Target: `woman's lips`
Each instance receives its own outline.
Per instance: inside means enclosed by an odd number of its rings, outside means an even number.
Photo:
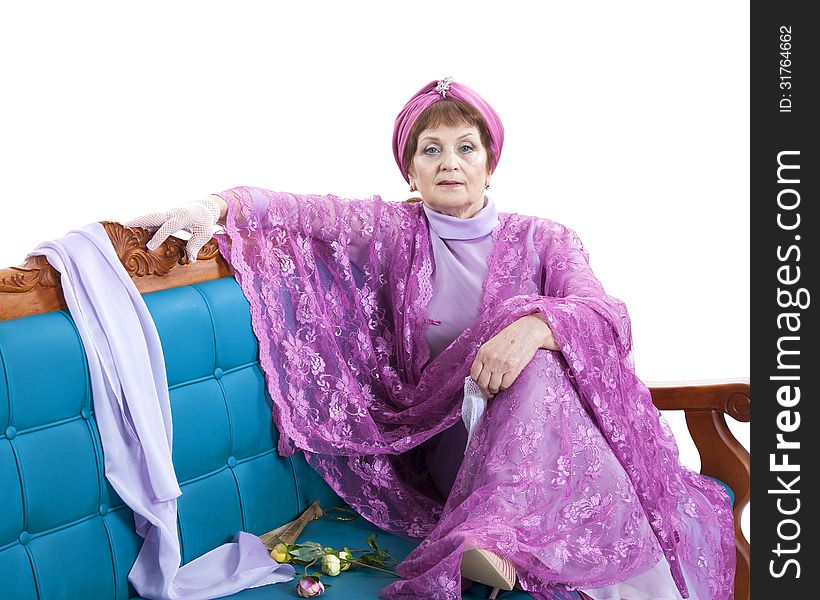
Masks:
[[[448,186],[455,186],[462,185],[462,183],[460,182],[442,182],[437,185]]]

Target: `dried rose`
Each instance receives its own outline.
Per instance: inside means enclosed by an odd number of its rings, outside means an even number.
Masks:
[[[278,563],[289,563],[292,558],[287,544],[283,543],[277,543],[274,547],[270,554],[271,558]]]
[[[340,573],[341,567],[341,563],[339,557],[334,554],[326,554],[322,559],[322,569],[325,574],[332,576],[336,576]]]
[[[325,590],[324,585],[316,578],[311,576],[307,576],[300,579],[297,584],[297,592],[300,597],[305,598],[311,598],[323,594]]]

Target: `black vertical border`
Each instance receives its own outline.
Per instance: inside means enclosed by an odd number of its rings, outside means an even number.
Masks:
[[[813,210],[819,202],[817,181],[820,176],[817,159],[818,131],[815,114],[820,108],[816,91],[820,69],[817,52],[820,23],[808,15],[813,3],[770,0],[751,4],[750,60],[751,102],[751,373],[754,421],[751,427],[752,451],[752,496],[757,500],[752,518],[754,533],[751,576],[752,599],[820,597],[815,580],[820,573],[817,559],[820,542],[815,524],[820,506],[813,490],[820,482],[820,473],[814,466],[820,464],[817,381],[820,375],[816,313],[814,304],[820,302],[815,283],[818,269],[817,238],[820,233],[820,211]],[[800,465],[800,472],[775,472],[769,464],[773,453],[781,463],[784,450],[777,450],[778,416],[787,409],[792,412],[781,417],[788,428],[800,413],[800,424],[796,431],[782,434],[786,440],[800,443],[800,448],[788,450],[790,464]],[[781,28],[791,28],[790,79],[781,79]],[[801,287],[810,295],[807,308],[779,306],[778,299],[788,301],[779,291],[787,290],[796,296]],[[800,166],[799,170],[782,171],[784,178],[799,178],[799,183],[778,183],[778,153],[793,150],[800,153],[780,159]],[[788,409],[778,402],[778,389],[787,384],[800,388],[800,402]],[[800,366],[789,371],[778,369],[778,339],[783,347],[800,350],[788,360]],[[789,187],[800,194],[799,205],[788,211],[778,206],[778,193]],[[800,329],[796,333],[787,329],[781,313],[799,313]],[[777,476],[790,484],[798,474],[801,479],[791,487],[800,493],[769,493],[782,487]],[[789,286],[778,280],[778,269],[788,264],[788,268],[779,272],[784,279],[795,278],[800,268],[800,279]],[[791,231],[778,226],[778,212],[784,224],[794,224],[798,213],[801,224]],[[799,381],[772,380],[772,375],[799,375]],[[795,204],[796,194],[787,191],[782,197],[784,203]],[[793,515],[783,515],[776,504],[780,498],[782,510],[800,509]],[[790,557],[799,563],[800,575],[795,564],[785,565]],[[786,107],[785,98],[791,101],[791,112],[782,112]],[[791,87],[779,85],[789,80]],[[784,340],[785,335],[799,338]]]

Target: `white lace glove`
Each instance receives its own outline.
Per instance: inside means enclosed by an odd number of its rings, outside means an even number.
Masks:
[[[131,220],[124,224],[128,227],[159,228],[146,246],[150,250],[155,250],[173,233],[180,230],[188,231],[191,235],[186,245],[186,254],[191,264],[195,262],[197,255],[204,245],[209,241],[213,234],[220,215],[220,208],[212,197],[204,197],[181,207],[165,212],[157,212],[146,214]]]
[[[465,447],[465,453],[470,444],[476,428],[487,407],[487,401],[484,397],[480,388],[476,382],[469,376],[465,378],[463,405],[462,403],[462,418],[468,433],[467,443]]]

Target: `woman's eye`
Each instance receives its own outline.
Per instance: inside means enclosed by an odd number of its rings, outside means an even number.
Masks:
[[[473,146],[469,144],[463,144],[459,146],[459,150],[463,153],[473,152],[474,150]],[[431,145],[423,150],[423,154],[432,154],[439,153],[440,149]]]

